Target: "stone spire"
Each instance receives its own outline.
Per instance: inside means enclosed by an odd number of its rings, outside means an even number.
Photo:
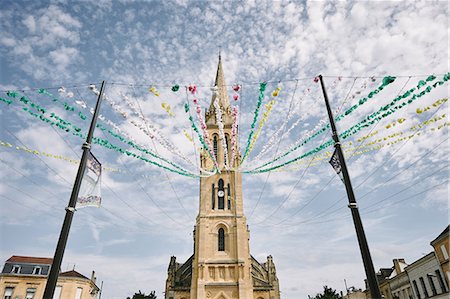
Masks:
[[[227,88],[223,71],[220,52],[219,54],[219,58],[216,76],[215,81],[215,87],[217,87],[217,94],[213,93],[212,99],[208,111],[207,120],[209,120],[212,118],[209,116],[213,116],[215,111],[214,103],[217,97],[219,98],[219,103],[222,111],[227,112],[230,110],[230,104],[227,92]]]

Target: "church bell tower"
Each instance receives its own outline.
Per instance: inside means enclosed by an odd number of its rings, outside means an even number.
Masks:
[[[250,255],[249,240],[249,232],[243,209],[242,178],[240,173],[234,170],[238,166],[240,159],[239,150],[236,143],[234,150],[231,146],[233,119],[232,110],[227,93],[220,54],[215,83],[215,88],[210,106],[205,115],[207,130],[213,146],[214,160],[204,149],[200,158],[202,168],[210,170],[216,166],[219,170],[212,176],[200,178],[200,191],[199,210],[194,231],[194,254],[183,264],[177,263],[175,257],[171,258],[168,271],[168,278],[166,282],[166,299],[193,299],[200,298],[223,299],[279,299],[279,288],[274,265],[270,255],[266,263],[260,264]],[[217,120],[218,114],[216,110],[220,108],[221,122]],[[234,161],[231,160],[234,155]]]

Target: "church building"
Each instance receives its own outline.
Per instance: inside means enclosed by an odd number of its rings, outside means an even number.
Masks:
[[[234,150],[236,154],[235,160],[231,162],[231,142],[233,118],[232,111],[227,92],[220,56],[215,82],[216,91],[213,95],[209,110],[204,114],[208,132],[213,144],[213,149],[220,172],[205,178],[200,178],[200,191],[199,210],[194,231],[194,254],[184,263],[178,263],[175,256],[171,257],[168,269],[168,277],[166,281],[165,299],[201,299],[205,298],[218,299],[280,299],[279,284],[274,263],[270,255],[263,264],[256,260],[250,253],[249,240],[250,236],[243,208],[242,179],[241,174],[231,169],[239,165],[240,158],[237,143]],[[213,169],[214,163],[209,154],[203,151],[200,158],[202,168],[207,169]],[[216,118],[216,108],[218,104],[221,110],[224,136],[225,140],[219,135],[219,124]],[[226,150],[222,147],[222,143],[226,146]]]

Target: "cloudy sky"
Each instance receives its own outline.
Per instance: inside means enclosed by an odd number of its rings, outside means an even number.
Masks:
[[[335,116],[346,115],[337,123],[340,134],[363,121],[369,114],[378,113],[380,119],[347,136],[342,141],[375,267],[391,267],[393,258],[405,258],[409,264],[432,250],[429,244],[448,224],[449,185],[448,180],[448,82],[443,79],[448,70],[448,3],[444,1],[256,1],[180,1],[1,1],[0,6],[0,108],[1,119],[0,144],[1,179],[0,188],[1,262],[13,255],[53,256],[81,153],[82,138],[73,134],[75,126],[86,134],[96,98],[90,84],[99,90],[103,79],[107,82],[105,100],[101,108],[103,130],[97,129],[95,135],[122,149],[141,153],[116,137],[121,136],[151,150],[164,160],[151,158],[165,169],[96,144],[91,149],[104,166],[102,181],[102,208],[81,208],[75,215],[61,270],[75,269],[86,275],[95,269],[99,280],[104,282],[103,298],[125,298],[140,290],[147,292],[154,290],[162,299],[170,255],[176,255],[179,262],[189,259],[193,249],[192,231],[198,209],[198,151],[201,146],[184,109],[185,103],[189,103],[195,124],[199,127],[192,96],[184,88],[194,83],[202,110],[209,108],[220,49],[230,100],[239,110],[239,143],[241,152],[245,152],[258,101],[259,82],[268,82],[253,132],[259,136],[239,171],[248,172],[243,175],[244,206],[251,234],[251,253],[262,263],[270,253],[275,260],[283,299],[306,298],[321,291],[323,284],[344,291],[344,278],[349,286],[362,287],[365,275],[343,185],[328,163],[332,145],[310,154],[331,138],[328,130],[299,145],[328,123],[320,86],[313,78],[322,73]],[[68,131],[38,118],[40,114],[51,120],[64,119]],[[233,101],[232,84],[241,84],[238,101]],[[377,111],[393,102],[390,116]],[[263,115],[271,99],[275,101],[267,119]],[[145,127],[152,128],[154,139],[143,131]],[[382,84],[386,76],[395,77],[392,83]],[[178,166],[193,176],[177,174]],[[170,89],[175,85],[181,86],[177,92]],[[271,95],[279,87],[279,96]],[[24,95],[30,102],[19,101]]]

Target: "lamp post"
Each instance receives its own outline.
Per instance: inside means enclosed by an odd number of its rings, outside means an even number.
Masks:
[[[377,299],[382,298],[375,272],[367,241],[365,235],[357,204],[346,165],[335,123],[331,108],[329,103],[322,75],[318,75],[321,85],[328,114],[332,131],[332,137],[335,143],[335,147],[338,157],[349,202],[348,207],[350,208],[356,232],[362,258],[369,287],[371,298]]]
[[[91,142],[96,124],[97,119],[100,108],[101,101],[105,85],[105,81],[103,81],[101,87],[92,119],[86,140],[82,146],[83,152],[74,184],[68,205],[65,209],[66,213],[53,259],[51,268],[48,276],[43,298],[46,299],[52,299],[54,294],[55,289],[58,278],[62,260],[67,242],[69,233],[75,210],[76,203],[85,170],[89,152],[90,152]]]

